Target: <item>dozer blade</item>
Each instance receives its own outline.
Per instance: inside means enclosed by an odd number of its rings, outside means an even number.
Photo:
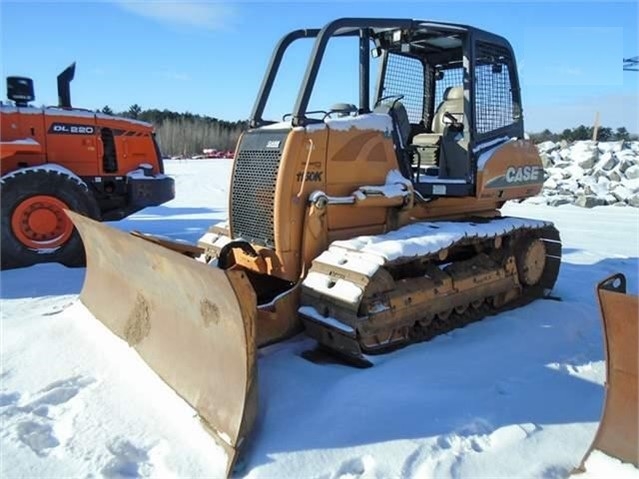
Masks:
[[[154,243],[92,220],[73,212],[67,212],[80,233],[86,251],[87,261],[85,281],[80,296],[81,302],[110,330],[129,344],[160,377],[196,410],[206,428],[226,451],[228,458],[226,475],[230,474],[240,447],[252,428],[257,412],[257,390],[255,333],[256,296],[245,274],[238,271],[227,271],[212,267]]]
[[[623,462],[639,467],[639,440],[638,379],[639,359],[638,351],[639,333],[639,296],[626,294],[626,277],[619,273],[602,280],[597,287],[597,292],[603,330],[606,362],[606,373],[605,394],[603,411],[597,432],[590,447],[576,471],[576,475],[586,470],[586,464],[593,451],[600,451]]]

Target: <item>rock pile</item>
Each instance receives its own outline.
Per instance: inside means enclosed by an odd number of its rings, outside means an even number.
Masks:
[[[571,204],[587,208],[607,205],[639,207],[639,141],[618,141],[610,142],[578,141],[571,144],[565,141],[557,142],[547,141],[537,145],[544,164],[546,178],[542,191],[538,196],[525,200],[525,202],[555,206]]]

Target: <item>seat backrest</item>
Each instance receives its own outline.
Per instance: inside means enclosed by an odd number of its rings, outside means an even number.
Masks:
[[[458,85],[460,86],[449,87],[445,90],[442,101],[438,107],[433,118],[432,127],[432,133],[443,133],[446,126],[452,123],[450,119],[447,118],[443,115],[447,112],[453,115],[460,123],[463,119],[464,105],[464,98],[463,85]]]
[[[407,111],[401,101],[394,101],[390,102],[385,102],[375,107],[374,111],[377,113],[386,113],[390,115],[398,131],[398,133],[401,143],[401,147],[404,148],[407,146],[409,137],[411,132],[411,126]]]

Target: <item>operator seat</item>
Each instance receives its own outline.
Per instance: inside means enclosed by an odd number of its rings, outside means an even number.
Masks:
[[[444,134],[444,128],[452,123],[451,119],[444,117],[445,113],[449,113],[453,115],[459,123],[463,121],[464,108],[463,101],[463,86],[457,86],[449,87],[444,91],[443,100],[438,107],[433,118],[431,131],[434,133]]]
[[[419,166],[429,175],[438,173],[437,167],[439,163],[440,151],[443,147],[443,136],[448,131],[447,128],[453,123],[451,119],[445,116],[446,113],[453,115],[460,124],[463,120],[464,112],[464,94],[463,85],[449,87],[444,91],[443,98],[436,111],[431,124],[431,133],[419,133],[413,137],[412,144],[419,158]]]
[[[402,103],[398,99],[381,103],[374,108],[374,112],[388,114],[391,118],[394,126],[392,134],[396,148],[397,158],[401,173],[407,178],[411,179],[411,173],[410,168],[412,155],[409,149],[409,139],[412,129],[409,117],[406,109]]]

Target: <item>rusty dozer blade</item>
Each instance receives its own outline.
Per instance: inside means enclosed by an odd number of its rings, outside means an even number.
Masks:
[[[586,464],[593,451],[600,451],[623,462],[639,467],[639,424],[638,381],[639,357],[638,353],[639,331],[639,296],[626,294],[626,277],[618,272],[602,281],[596,286],[604,336],[606,367],[605,395],[603,411],[597,432],[591,445],[578,468],[574,471],[575,475],[586,471]]]
[[[180,396],[196,410],[206,428],[224,449],[228,457],[226,475],[230,474],[240,448],[252,429],[257,412],[257,390],[255,333],[256,299],[254,292],[244,273],[237,271],[227,271],[212,267],[154,243],[92,220],[73,212],[66,211],[79,231],[86,251],[87,263],[85,280],[80,296],[81,302],[109,329],[136,350],[143,360]]]

